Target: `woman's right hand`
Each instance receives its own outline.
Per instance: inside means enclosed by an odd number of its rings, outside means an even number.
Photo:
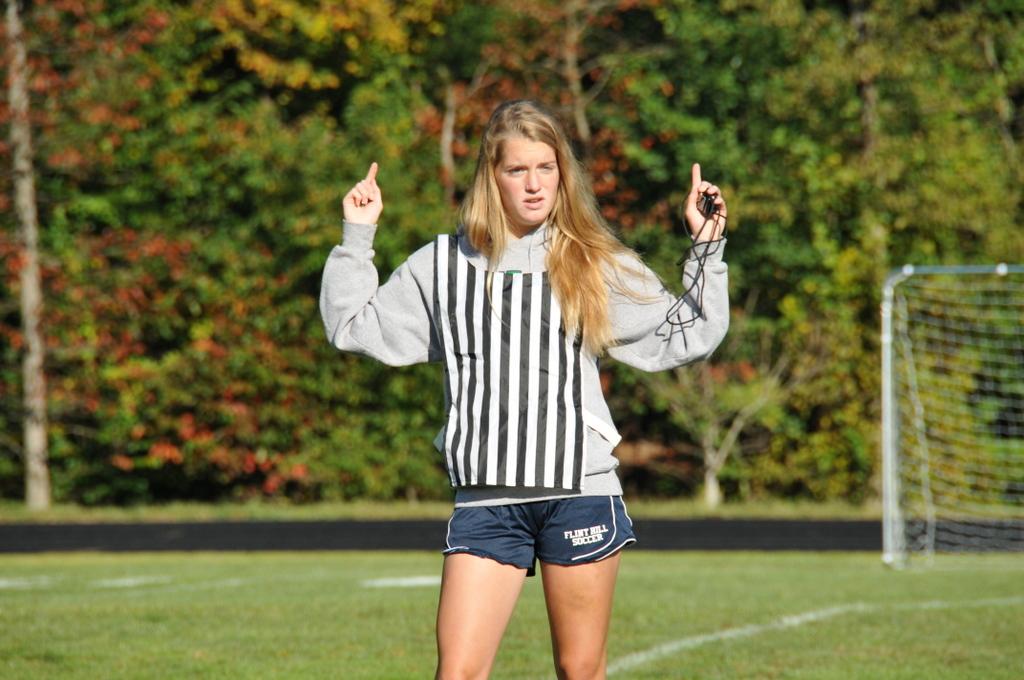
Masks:
[[[383,207],[380,189],[376,182],[378,164],[373,161],[365,178],[352,187],[343,199],[343,211],[344,221],[363,224],[376,224],[382,211]]]

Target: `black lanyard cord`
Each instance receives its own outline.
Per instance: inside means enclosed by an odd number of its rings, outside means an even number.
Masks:
[[[726,234],[725,224],[719,238],[713,241],[699,241],[709,223],[714,225],[718,216],[716,212],[706,216],[696,235],[691,234],[691,245],[676,264],[684,267],[684,282],[685,280],[685,265],[697,248],[695,257],[697,264],[697,268],[682,294],[675,300],[666,313],[666,323],[674,327],[685,329],[693,326],[702,315],[705,274],[705,263],[710,256],[718,253],[724,241]],[[693,299],[696,291],[696,307],[688,318],[683,319],[680,313],[688,298]]]

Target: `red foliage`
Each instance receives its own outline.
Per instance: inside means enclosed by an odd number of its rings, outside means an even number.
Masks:
[[[179,465],[183,462],[183,457],[179,448],[175,445],[169,442],[157,442],[150,447],[148,454],[149,457],[164,463]]]
[[[737,380],[743,383],[748,383],[758,377],[758,371],[756,367],[748,361],[745,360],[736,362],[709,364],[708,369],[713,381],[720,384],[724,384],[728,382]]]
[[[139,65],[128,60],[143,47],[153,42],[170,23],[168,13],[154,9],[147,11],[139,24],[132,26],[104,26],[92,20],[106,12],[104,2],[79,0],[44,0],[33,3],[33,10],[23,16],[26,35],[39,41],[45,35],[45,50],[36,51],[30,42],[28,56],[29,90],[42,104],[31,107],[29,115],[38,139],[55,140],[61,137],[56,131],[76,119],[85,128],[72,135],[76,142],[52,150],[46,149],[46,140],[39,145],[44,164],[59,170],[83,172],[92,166],[108,166],[113,160],[109,147],[118,148],[123,142],[123,133],[141,129],[142,121],[131,113],[137,105],[136,91],[153,86],[152,76],[131,76]],[[123,94],[112,101],[106,84],[119,78],[128,78],[133,85],[119,88]],[[0,102],[0,124],[10,120],[10,107],[5,100]],[[0,52],[0,69],[7,72],[8,51]],[[11,151],[3,143],[0,147],[0,163]],[[0,210],[6,209],[8,202],[6,196],[0,200]]]
[[[79,148],[73,147],[69,147],[64,149],[60,149],[50,154],[46,159],[46,164],[55,169],[65,169],[65,170],[84,167],[86,163],[86,159]]]
[[[274,494],[285,480],[283,476],[277,473],[271,473],[266,478],[262,486],[262,489],[265,494],[270,495]]]
[[[222,359],[228,356],[228,350],[224,346],[209,338],[204,338],[193,341],[193,347],[198,351],[209,355],[214,359]]]
[[[181,415],[178,420],[178,436],[184,441],[189,441],[194,437],[196,432],[195,417],[193,413],[189,412]]]
[[[113,454],[109,460],[111,465],[123,471],[130,471],[134,469],[134,461],[128,456],[121,454]]]

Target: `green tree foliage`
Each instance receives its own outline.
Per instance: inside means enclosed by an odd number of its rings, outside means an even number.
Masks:
[[[670,284],[678,286],[675,261],[688,244],[677,212],[696,160],[730,198],[730,268],[735,334],[705,369],[646,376],[620,367],[607,368],[630,487],[647,492],[692,493],[702,485],[708,433],[738,431],[736,446],[717,471],[726,496],[779,495],[859,499],[870,495],[877,462],[877,292],[888,268],[905,263],[1022,261],[1020,140],[1024,131],[1024,14],[1012,3],[910,3],[680,0],[358,1],[130,0],[33,2],[28,11],[38,128],[55,496],[90,503],[267,495],[299,499],[414,496],[441,497],[448,493],[440,459],[429,443],[441,421],[440,377],[436,365],[393,370],[334,350],[324,340],[316,305],[322,263],[340,234],[340,196],[374,159],[388,202],[375,245],[382,278],[432,235],[454,227],[454,202],[470,178],[479,131],[496,101],[537,95],[559,108],[581,147],[606,214]],[[18,364],[17,259],[7,175],[0,175],[0,254],[0,497],[20,494]],[[752,414],[743,406],[766,395],[765,407]]]
[[[976,9],[828,3],[753,2],[722,3],[717,13],[706,3],[682,1],[655,6],[665,53],[652,52],[617,84],[625,105],[612,106],[609,126],[623,133],[635,193],[655,217],[672,213],[655,201],[679,196],[694,158],[730,192],[733,215],[729,262],[736,301],[755,295],[755,308],[735,311],[773,329],[775,353],[799,374],[816,376],[795,386],[766,438],[752,425],[746,442],[758,445],[757,453],[723,473],[736,479],[730,491],[860,497],[869,493],[876,451],[878,290],[887,268],[906,262],[961,262],[1022,257],[1022,241],[1011,236],[1020,211],[1019,172],[1013,161],[1014,149],[1010,92],[980,74],[1004,73],[1002,64],[1020,49],[1008,28],[1022,17]],[[725,365],[750,362],[759,345],[750,342],[721,351],[715,361]],[[699,441],[702,418],[679,426],[690,442]],[[647,416],[660,423],[672,422],[670,409],[656,409]],[[1001,140],[993,123],[1001,110],[1007,120]],[[985,56],[985,35],[996,58]],[[652,376],[654,386],[672,377]]]

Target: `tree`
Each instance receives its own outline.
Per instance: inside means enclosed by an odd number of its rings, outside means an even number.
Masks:
[[[382,277],[435,233],[453,228],[455,203],[472,170],[474,141],[499,99],[538,96],[558,108],[584,150],[604,214],[674,288],[679,284],[675,262],[689,244],[676,215],[695,159],[726,190],[733,214],[728,259],[733,299],[757,295],[710,364],[652,378],[606,365],[601,378],[618,382],[609,398],[624,435],[625,481],[632,489],[675,493],[697,491],[706,467],[726,494],[860,499],[871,493],[877,386],[877,290],[891,265],[1022,257],[1020,141],[1024,126],[1024,41],[1020,40],[1021,11],[1008,2],[969,3],[764,0],[530,0],[472,3],[461,0],[286,0],[282,2],[38,0],[24,4],[35,149],[48,399],[49,469],[55,498],[91,503],[286,495],[297,499],[446,495],[443,470],[428,444],[441,417],[436,366],[393,371],[354,356],[339,356],[323,340],[314,302],[324,257],[339,236],[339,189],[377,159],[390,199],[373,248]],[[19,496],[24,470],[10,433],[23,423],[21,359],[26,340],[16,301],[24,264],[8,199],[13,175],[0,175],[0,495]],[[629,449],[647,449],[644,470],[629,464]],[[684,408],[709,425],[700,432],[682,418]]]
[[[814,378],[828,355],[819,341],[796,347],[775,341],[770,327],[751,319],[750,311],[757,296],[752,293],[744,310],[734,313],[728,336],[711,361],[701,362],[695,366],[686,366],[648,376],[643,384],[655,403],[662,404],[671,425],[677,432],[668,460],[658,461],[661,471],[672,473],[674,459],[680,454],[698,456],[703,468],[703,496],[706,508],[715,509],[724,500],[719,477],[728,461],[743,449],[753,453],[764,443],[765,437],[784,417],[785,405],[797,387],[806,384]],[[690,466],[684,465],[681,470],[688,475]],[[753,356],[746,355],[753,347]]]
[[[47,509],[52,502],[47,457],[47,408],[44,366],[45,352],[41,328],[43,299],[39,263],[39,229],[35,190],[31,129],[29,123],[28,71],[23,31],[17,0],[7,0],[6,35],[8,45],[9,83],[9,96],[11,112],[11,128],[10,137],[13,150],[15,205],[18,215],[22,242],[20,288],[22,327],[26,349],[23,359],[25,497],[27,506],[33,510]]]

